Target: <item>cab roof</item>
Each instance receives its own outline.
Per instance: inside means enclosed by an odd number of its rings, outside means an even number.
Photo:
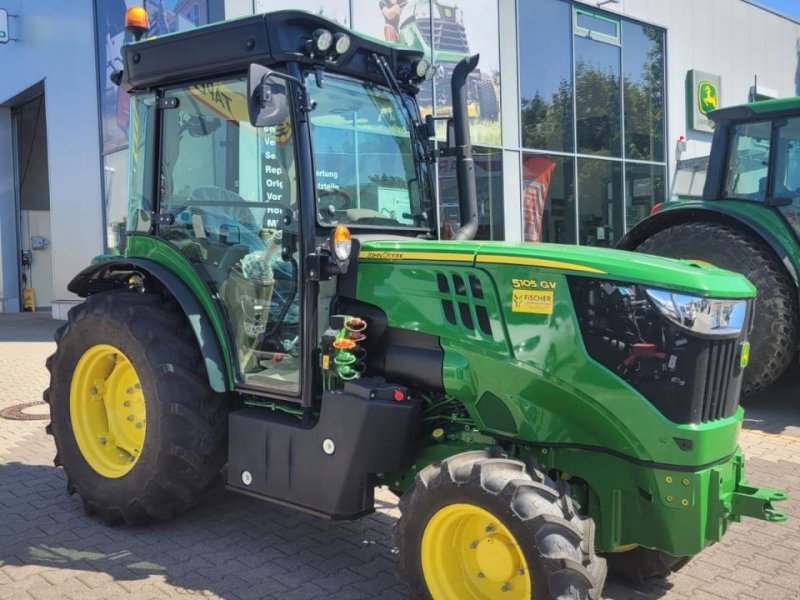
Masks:
[[[708,117],[714,121],[747,119],[760,116],[764,116],[779,113],[800,112],[800,97],[783,98],[758,101],[736,106],[722,108],[709,113]]]
[[[311,65],[322,65],[328,70],[381,84],[386,83],[370,57],[373,53],[382,56],[396,76],[406,70],[410,70],[413,62],[423,57],[423,52],[387,43],[355,32],[333,21],[309,12],[294,10],[284,10],[217,23],[191,30],[148,39],[123,46],[124,69],[122,85],[128,92],[226,74],[244,73],[253,62],[268,66],[290,61]],[[314,61],[303,52],[303,47],[317,29],[326,29],[335,34],[341,32],[351,36],[351,48],[335,61],[318,59]],[[406,91],[417,92],[413,86],[405,85]]]

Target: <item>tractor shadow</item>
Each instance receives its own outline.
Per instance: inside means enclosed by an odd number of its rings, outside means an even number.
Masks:
[[[167,523],[157,523],[142,527],[105,527],[99,520],[85,516],[79,497],[65,494],[66,479],[63,470],[47,466],[12,463],[0,464],[0,507],[4,513],[0,529],[0,572],[23,584],[28,573],[51,574],[64,587],[78,575],[83,582],[97,587],[98,598],[108,592],[109,577],[133,595],[158,586],[159,597],[174,593],[213,594],[227,600],[276,598],[385,599],[412,598],[395,576],[396,559],[390,534],[397,514],[395,497],[384,490],[376,501],[377,513],[358,521],[328,521],[221,490],[192,511]],[[661,598],[673,586],[666,580],[635,588],[617,583],[607,584],[603,597],[612,600]]]
[[[160,598],[172,589],[202,595],[209,592],[226,599],[301,598],[408,598],[405,588],[394,576],[396,558],[392,551],[391,529],[395,518],[379,512],[358,521],[332,522],[221,490],[192,511],[167,523],[157,523],[141,527],[105,527],[99,520],[85,516],[80,498],[65,493],[66,480],[63,470],[52,467],[14,463],[0,464],[0,508],[4,517],[0,525],[0,569],[14,580],[23,580],[27,573],[41,573],[53,569],[69,570],[91,585],[107,583],[110,577],[134,595],[159,585]],[[97,589],[98,597],[107,595],[107,586]],[[393,509],[390,499],[381,503]],[[65,574],[53,575],[60,582]]]
[[[743,398],[742,405],[745,409],[744,428],[771,434],[788,434],[800,438],[800,401],[798,401],[798,390],[800,390],[800,369],[794,361],[785,374],[779,378],[777,382],[767,389],[752,396]]]

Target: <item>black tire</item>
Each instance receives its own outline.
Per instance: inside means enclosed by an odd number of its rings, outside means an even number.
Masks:
[[[428,523],[436,513],[447,506],[465,503],[484,509],[496,517],[512,534],[517,541],[530,570],[533,597],[538,599],[579,600],[599,600],[606,575],[606,561],[594,554],[594,524],[592,520],[578,515],[569,495],[567,482],[555,483],[534,467],[528,467],[520,461],[503,458],[492,458],[488,452],[474,451],[453,456],[427,467],[419,473],[414,484],[402,497],[400,503],[401,516],[395,526],[395,541],[399,555],[399,577],[410,587],[413,598],[431,598],[422,567],[422,540]]]
[[[174,302],[157,295],[128,293],[105,293],[92,296],[70,311],[68,321],[56,334],[57,351],[46,362],[51,375],[49,390],[44,391],[44,400],[50,404],[51,423],[46,431],[54,437],[57,452],[54,463],[64,468],[68,477],[67,492],[81,495],[87,515],[97,514],[108,524],[139,524],[152,520],[167,520],[197,504],[221,482],[220,474],[227,457],[227,430],[228,396],[213,392],[209,387],[203,360],[186,318]],[[105,477],[90,466],[78,446],[70,417],[70,388],[75,367],[86,350],[100,344],[110,344],[126,355],[138,375],[145,401],[146,423],[142,450],[131,470],[121,477]]]
[[[499,113],[499,104],[495,87],[491,77],[488,74],[482,73],[478,86],[478,99],[480,115],[481,119],[497,120]]]
[[[691,559],[691,557],[676,557],[661,551],[641,547],[637,547],[629,551],[604,555],[607,562],[609,579],[629,581],[638,584],[644,583],[647,579],[658,578],[664,578],[684,567]]]
[[[683,223],[658,232],[638,246],[637,251],[669,257],[699,259],[745,275],[758,290],[754,324],[749,340],[751,344],[750,362],[743,375],[743,394],[750,395],[767,387],[783,373],[794,357],[797,347],[797,289],[779,261],[765,244],[755,237],[736,229],[713,223]]]

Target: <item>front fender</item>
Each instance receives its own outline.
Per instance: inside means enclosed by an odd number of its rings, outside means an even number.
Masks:
[[[232,383],[231,368],[225,357],[222,346],[209,317],[196,296],[184,282],[171,270],[153,261],[140,258],[104,257],[74,277],[68,285],[70,291],[81,297],[120,288],[119,278],[108,278],[111,273],[139,272],[158,281],[176,300],[187,318],[194,333],[205,363],[209,384],[215,392],[222,393],[233,389]]]

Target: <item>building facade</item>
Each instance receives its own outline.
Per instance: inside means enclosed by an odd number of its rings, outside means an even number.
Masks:
[[[123,23],[126,8],[144,3],[157,36],[268,10],[299,8],[321,13],[355,30],[422,49],[437,67],[437,76],[419,94],[422,112],[448,116],[452,106],[448,83],[454,64],[467,54],[481,53],[480,65],[469,81],[469,101],[479,194],[480,238],[611,246],[650,211],[653,204],[667,199],[676,159],[707,155],[712,135],[705,112],[757,98],[800,95],[800,23],[747,0],[603,0],[592,2],[573,0],[247,0],[0,0],[0,10],[8,13],[8,36],[0,36],[0,235],[0,312],[14,312],[26,307],[49,308],[61,319],[78,299],[67,290],[68,281],[98,253],[123,251],[125,238],[129,110],[127,97],[108,78],[120,66],[119,49],[126,39]],[[448,237],[458,222],[454,167],[446,162],[438,167],[440,235]]]

